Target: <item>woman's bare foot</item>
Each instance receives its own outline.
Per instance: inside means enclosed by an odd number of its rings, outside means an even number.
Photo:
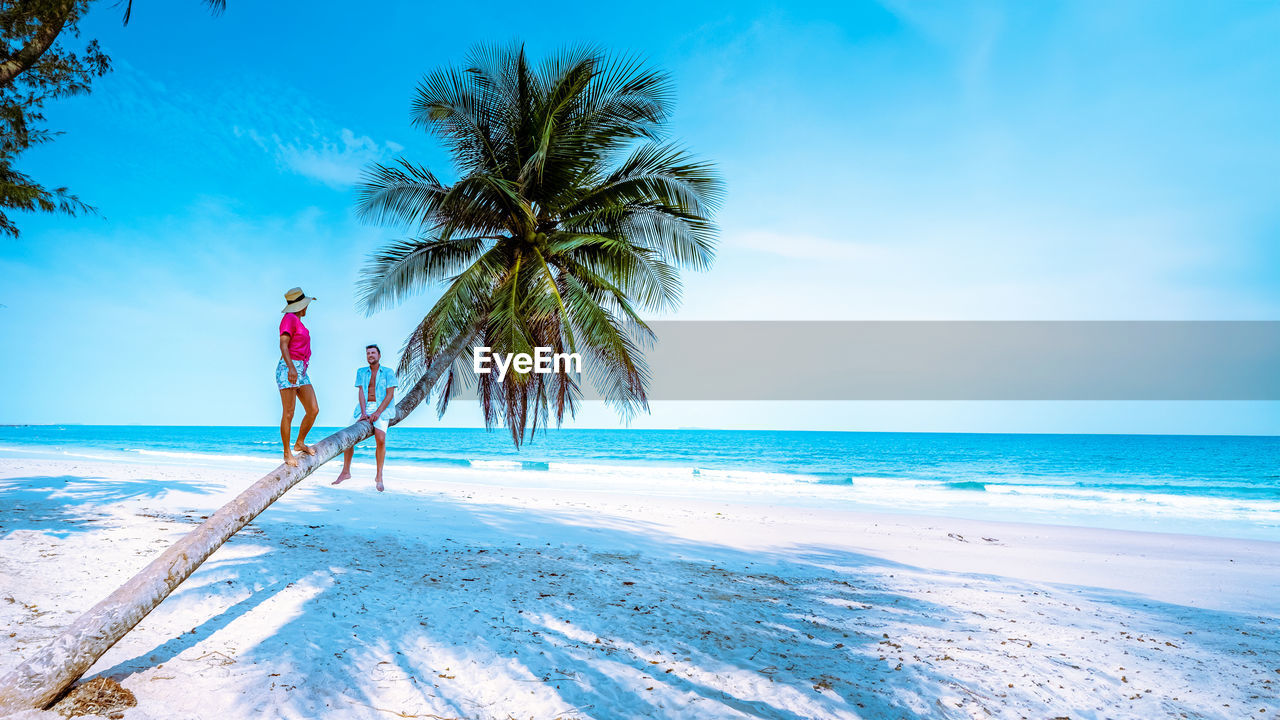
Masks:
[[[293,448],[296,452],[314,456],[316,452],[315,448],[301,443],[295,443]]]
[[[340,472],[340,475],[330,484],[337,485],[343,482],[343,481],[351,478],[351,473],[345,469]]]
[[[383,482],[380,476],[375,479],[375,486],[378,492],[384,492],[384,487]]]
[[[287,466],[294,467],[298,467],[298,460],[289,450],[285,450],[284,455],[284,462]]]

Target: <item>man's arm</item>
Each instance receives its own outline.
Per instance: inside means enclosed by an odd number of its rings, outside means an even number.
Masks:
[[[367,388],[361,381],[361,370],[357,368],[355,382],[355,388],[357,392],[357,406],[360,420],[364,420],[368,418],[366,410],[367,405],[365,395]]]
[[[375,412],[371,417],[371,419],[376,421],[385,409],[392,401],[395,391],[395,386],[391,386],[386,388],[384,399]]]

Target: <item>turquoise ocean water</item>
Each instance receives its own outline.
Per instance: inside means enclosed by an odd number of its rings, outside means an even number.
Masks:
[[[424,469],[465,470],[482,480],[486,472],[502,475],[504,483],[553,484],[559,473],[575,473],[601,485],[643,486],[645,477],[656,476],[694,491],[705,487],[729,501],[735,495],[773,502],[841,503],[878,510],[1280,540],[1280,437],[875,433],[676,430],[551,430],[516,451],[504,433],[467,429],[399,428],[393,430],[387,463]],[[0,468],[18,456],[40,455],[114,458],[145,462],[265,462],[277,456],[278,429],[256,427],[22,426],[0,428]],[[371,462],[372,448],[361,447],[358,461]],[[429,482],[430,474],[414,472],[415,482]],[[317,428],[310,437],[320,439],[330,431]]]

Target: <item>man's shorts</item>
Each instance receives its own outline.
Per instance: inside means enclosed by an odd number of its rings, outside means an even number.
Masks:
[[[385,434],[389,429],[390,425],[390,421],[394,416],[394,405],[389,403],[386,409],[376,422],[373,423],[374,428],[381,431]],[[375,401],[367,401],[365,409],[366,415],[371,416],[377,410],[379,403]],[[358,419],[358,411],[356,415]]]
[[[287,368],[282,357],[278,363],[276,371],[276,378],[278,389],[282,390],[290,388],[295,388],[311,384],[307,372],[307,363],[300,360],[291,360],[297,372],[297,382],[291,384],[289,381]]]

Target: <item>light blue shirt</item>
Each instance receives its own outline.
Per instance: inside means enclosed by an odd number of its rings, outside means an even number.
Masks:
[[[393,371],[386,367],[380,365],[375,390],[374,410],[385,399],[387,388],[393,388],[398,387],[398,381]],[[356,374],[355,387],[360,388],[362,393],[362,399],[367,399],[371,371],[367,365],[358,369]],[[395,417],[395,404],[390,402],[380,417],[388,419]],[[359,417],[361,409],[358,405],[354,412],[352,417]]]

